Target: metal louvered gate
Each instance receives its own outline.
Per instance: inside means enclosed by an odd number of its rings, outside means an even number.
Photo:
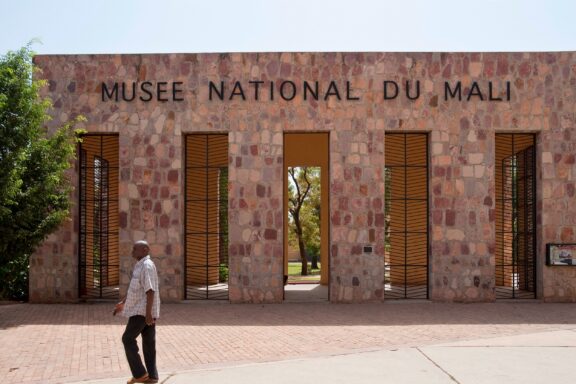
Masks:
[[[532,299],[536,297],[536,171],[535,134],[496,134],[496,151],[495,155],[496,167],[496,299]]]
[[[207,299],[216,300],[228,300],[228,134],[191,134],[186,136],[185,148],[186,158],[185,189],[185,298],[195,300]]]
[[[81,298],[106,299],[117,299],[119,295],[119,212],[118,201],[119,151],[117,135],[84,135],[80,144],[80,175],[79,217],[80,221],[79,236],[79,294]]]
[[[429,295],[428,286],[429,234],[428,215],[428,138],[426,133],[390,133],[385,135],[385,299],[427,299]]]

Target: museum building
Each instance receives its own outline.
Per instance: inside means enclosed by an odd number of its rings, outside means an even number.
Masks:
[[[34,60],[47,84],[42,94],[53,99],[51,130],[81,114],[87,119],[77,127],[85,130],[69,175],[75,188],[70,218],[38,248],[30,261],[30,302],[64,302],[117,298],[125,293],[134,261],[131,256],[133,242],[144,239],[151,243],[151,255],[157,264],[162,301],[223,300],[233,303],[280,303],[288,300],[294,288],[309,285],[310,298],[342,303],[414,299],[454,302],[490,302],[502,299],[538,299],[554,302],[576,302],[576,52],[453,53],[282,53],[39,55]],[[289,196],[291,170],[311,167],[318,176],[319,200],[316,208],[321,271],[316,280],[291,282],[289,274]]]

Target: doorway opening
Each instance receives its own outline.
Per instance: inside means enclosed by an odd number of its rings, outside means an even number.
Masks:
[[[329,177],[328,160],[329,137],[328,133],[292,133],[284,135],[284,195],[284,301],[327,301],[329,297],[329,260],[328,251],[329,237],[328,187]]]
[[[194,300],[228,300],[228,160],[228,134],[190,134],[186,136],[185,147],[185,299]]]
[[[428,278],[429,250],[428,169],[428,137],[426,133],[386,133],[385,139],[385,299],[429,299]]]
[[[534,134],[496,134],[495,138],[496,224],[496,299],[531,299],[536,298],[536,159],[535,142],[536,138]]]
[[[288,271],[287,284],[320,284],[322,265],[320,258],[321,224],[320,219],[321,209],[320,200],[321,194],[321,167],[288,167]]]
[[[82,136],[82,141],[79,145],[79,161],[80,165],[79,184],[79,297],[87,299],[118,299],[119,295],[119,207],[118,203],[119,171],[119,140],[117,135],[90,135]]]

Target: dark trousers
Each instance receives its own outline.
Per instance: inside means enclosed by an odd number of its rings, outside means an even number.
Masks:
[[[152,378],[158,379],[158,374],[156,366],[155,331],[155,325],[150,326],[146,325],[145,317],[137,315],[129,318],[122,340],[124,347],[128,363],[131,370],[132,376],[136,378],[141,377],[147,373]],[[136,339],[140,333],[142,336],[142,347],[146,369],[143,365],[142,361],[138,353],[139,349]]]

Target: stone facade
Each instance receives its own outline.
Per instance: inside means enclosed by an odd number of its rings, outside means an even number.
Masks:
[[[429,290],[432,301],[495,301],[495,194],[494,157],[495,132],[537,133],[538,297],[548,301],[576,301],[576,268],[545,266],[545,244],[553,242],[576,243],[576,120],[576,52],[558,53],[273,53],[37,56],[35,61],[49,83],[44,93],[54,101],[54,127],[81,113],[87,118],[84,128],[89,132],[119,133],[120,152],[120,218],[121,292],[126,289],[131,261],[129,255],[132,243],[144,237],[149,241],[161,275],[162,298],[174,301],[184,299],[183,227],[183,134],[197,132],[229,132],[229,218],[230,302],[278,303],[282,301],[283,245],[283,134],[287,132],[330,132],[330,301],[335,302],[362,302],[386,300],[383,281],[384,259],[384,160],[386,132],[428,132],[430,153],[429,191],[430,249]],[[30,294],[33,302],[70,301],[78,298],[78,210],[74,208],[70,221],[47,240],[31,259]],[[182,101],[102,100],[102,83],[180,82]],[[304,99],[303,81],[320,83],[320,100]],[[212,91],[209,82],[219,85],[225,83],[223,101]],[[374,252],[364,255],[361,247],[372,243]],[[460,81],[462,100],[453,96]],[[262,81],[259,95],[251,81]],[[78,184],[77,170],[70,172],[73,183]],[[393,98],[393,82],[398,86],[398,96]],[[383,94],[385,81],[389,87],[386,101]],[[286,82],[284,99],[279,89]],[[237,80],[244,89],[234,88]],[[166,98],[173,96],[168,87]]]

